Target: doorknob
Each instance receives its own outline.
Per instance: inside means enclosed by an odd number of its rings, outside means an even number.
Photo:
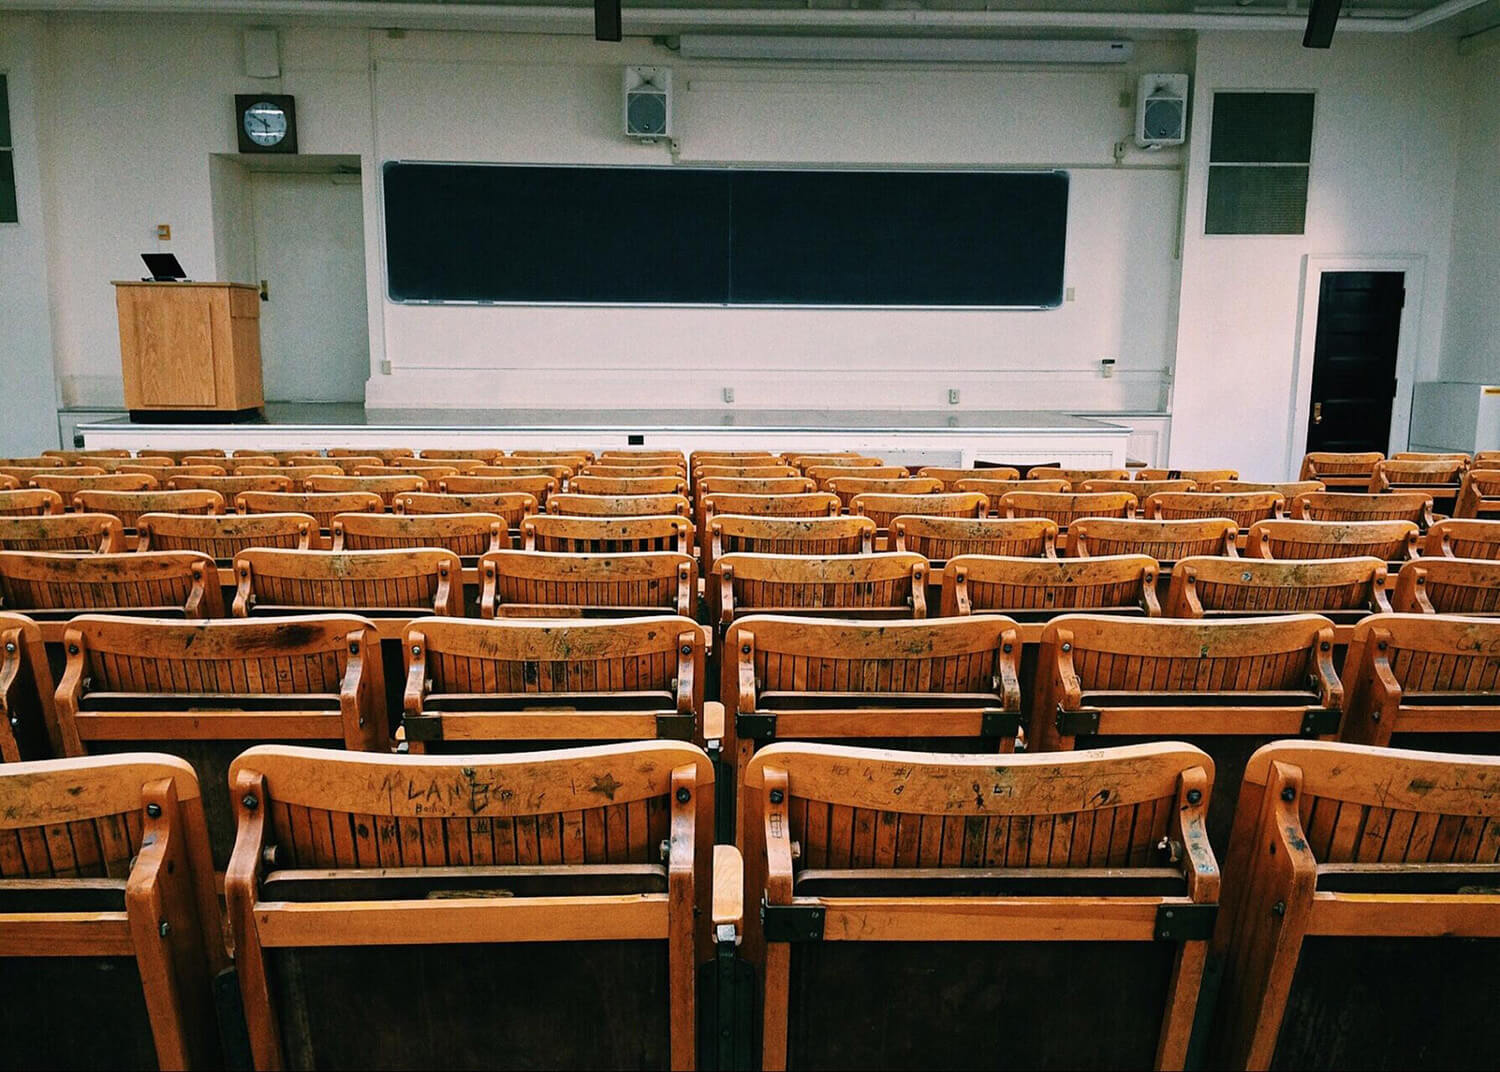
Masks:
[[[1313,406],[1312,417],[1313,424],[1321,424],[1323,418],[1321,402],[1315,402]]]

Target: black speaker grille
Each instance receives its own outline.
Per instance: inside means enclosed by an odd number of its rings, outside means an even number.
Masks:
[[[1304,230],[1310,172],[1314,95],[1310,93],[1218,92],[1214,96],[1204,233],[1231,235],[1258,234],[1301,234]]]

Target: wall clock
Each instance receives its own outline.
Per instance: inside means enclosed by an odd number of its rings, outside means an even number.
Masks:
[[[235,96],[237,141],[240,153],[296,153],[298,149],[294,98],[290,95],[274,94],[241,94]]]

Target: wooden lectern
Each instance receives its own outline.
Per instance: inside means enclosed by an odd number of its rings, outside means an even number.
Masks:
[[[258,414],[263,404],[259,327],[260,298],[256,286],[233,283],[115,281],[125,401],[132,420],[195,419],[234,420]]]

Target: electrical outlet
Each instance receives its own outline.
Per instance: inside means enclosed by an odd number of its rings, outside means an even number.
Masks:
[[[382,375],[392,375],[392,365],[390,360],[386,359],[381,361],[380,366],[380,371]]]
[[[160,241],[171,241],[171,225],[163,223],[155,226],[155,237]]]
[[[732,404],[735,400],[735,390],[731,387],[724,387],[722,390],[722,401],[727,404]]]
[[[960,398],[960,391],[956,388],[950,388],[948,391],[948,401],[950,405],[955,405],[959,404]]]
[[[1104,358],[1100,360],[1101,374],[1102,378],[1112,378],[1114,374],[1116,362],[1114,358]]]

